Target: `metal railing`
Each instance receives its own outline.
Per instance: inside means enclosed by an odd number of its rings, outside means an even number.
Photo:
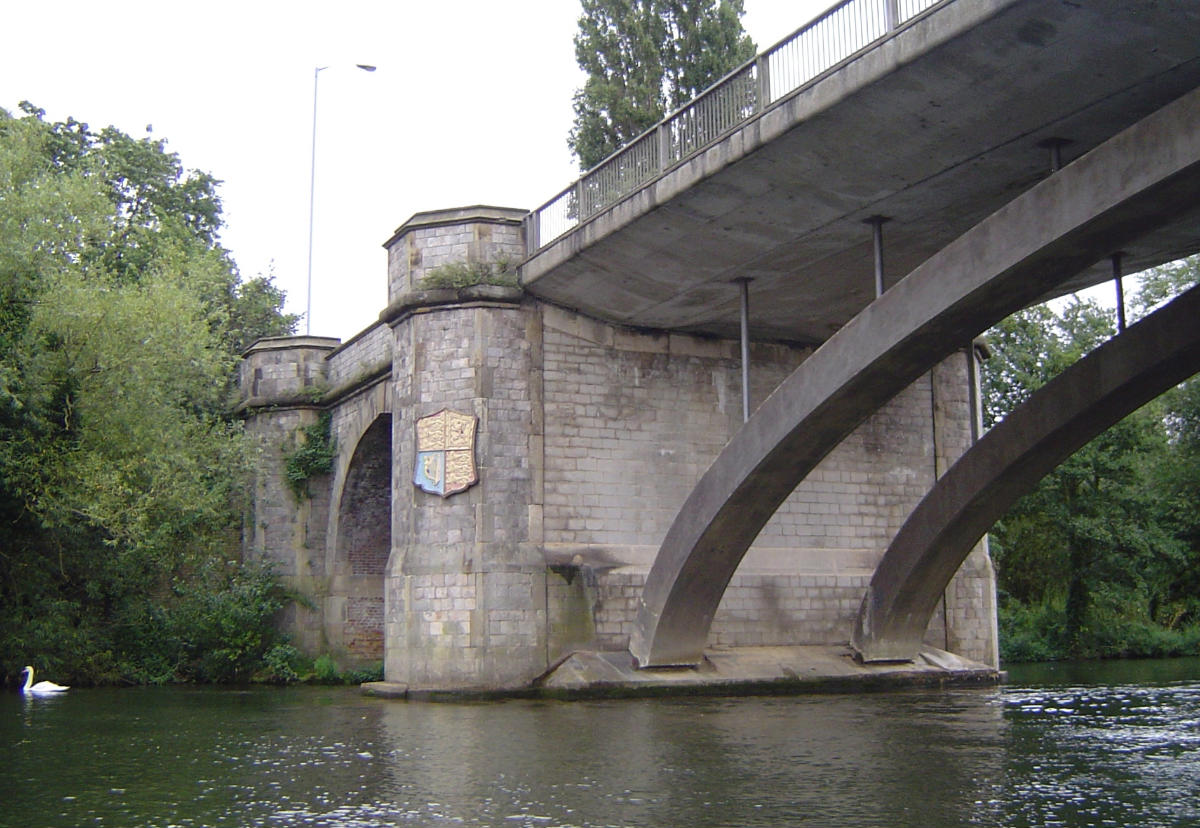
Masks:
[[[896,28],[946,0],[843,0],[784,40],[737,69],[627,145],[618,150],[526,218],[526,248],[530,256],[579,224],[603,211],[679,163],[699,153],[733,129],[891,34]]]

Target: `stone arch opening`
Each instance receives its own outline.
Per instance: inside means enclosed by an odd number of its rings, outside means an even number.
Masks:
[[[328,613],[330,642],[347,662],[361,664],[381,662],[384,656],[384,576],[391,548],[392,438],[391,414],[381,414],[363,433],[347,467],[339,503],[331,588],[332,611]]]

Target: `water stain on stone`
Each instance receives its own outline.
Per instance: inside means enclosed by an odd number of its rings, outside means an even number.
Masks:
[[[1043,20],[1033,19],[1022,25],[1017,33],[1018,39],[1023,43],[1039,47],[1045,47],[1057,33],[1057,27]]]

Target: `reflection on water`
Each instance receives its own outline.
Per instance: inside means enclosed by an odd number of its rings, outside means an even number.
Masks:
[[[999,688],[786,698],[450,704],[407,704],[360,697],[355,690],[311,688],[236,691],[187,689],[75,690],[63,697],[25,700],[11,693],[0,698],[0,826],[451,826],[885,826],[1200,825],[1200,658],[1176,663],[1177,674],[1137,684],[1111,676],[1014,674],[1014,684]]]
[[[1009,825],[1117,825],[1194,826],[1200,824],[1200,683],[1193,680],[1160,685],[1050,685],[1008,688],[1004,694],[1005,715],[1010,727],[1007,775],[1010,785],[1004,793]]]

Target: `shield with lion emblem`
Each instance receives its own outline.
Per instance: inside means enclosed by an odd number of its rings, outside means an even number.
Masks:
[[[416,457],[413,483],[423,491],[445,497],[463,491],[479,481],[474,458],[477,417],[444,409],[436,413],[416,421]]]

